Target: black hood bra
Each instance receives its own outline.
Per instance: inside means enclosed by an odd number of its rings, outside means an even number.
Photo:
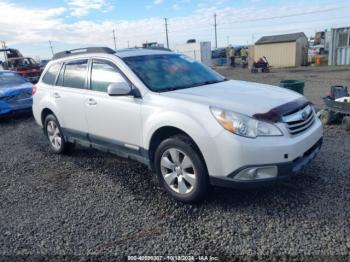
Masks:
[[[271,122],[281,122],[283,116],[291,114],[296,112],[300,110],[311,103],[311,102],[306,99],[305,97],[302,97],[285,104],[283,104],[272,109],[265,113],[257,113],[253,115],[253,117],[259,120],[261,120]]]

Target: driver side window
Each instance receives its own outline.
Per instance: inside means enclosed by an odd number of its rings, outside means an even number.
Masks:
[[[91,78],[91,82],[90,86],[91,90],[103,92],[107,92],[108,85],[112,83],[123,82],[125,82],[126,81],[123,76],[119,71],[116,66],[112,63],[107,61],[99,60],[94,59],[92,63]]]

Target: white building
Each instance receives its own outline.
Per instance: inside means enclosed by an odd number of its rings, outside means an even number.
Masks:
[[[183,44],[176,45],[172,50],[176,52],[181,53],[193,59],[201,62],[206,65],[211,66],[212,63],[211,58],[211,42],[207,41],[209,42],[199,42]]]
[[[350,27],[346,27],[348,28],[341,28],[331,29],[330,35],[329,48],[329,57],[328,61],[329,65],[350,65]]]

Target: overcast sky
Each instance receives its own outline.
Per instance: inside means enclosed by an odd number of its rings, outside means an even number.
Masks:
[[[225,46],[229,43],[234,45],[245,44],[250,44],[261,36],[297,32],[304,32],[309,36],[313,35],[316,31],[338,27],[350,26],[350,1],[306,0],[287,1],[283,0],[149,0],[54,0],[47,1],[39,0],[26,1],[22,0],[0,0],[0,40],[5,40],[8,46],[20,49],[23,54],[43,58],[51,58],[51,52],[48,41],[52,41],[54,52],[66,49],[88,46],[107,46],[114,47],[112,30],[116,30],[117,48],[123,48],[129,46],[140,46],[144,41],[165,43],[164,17],[168,17],[170,47],[180,43],[185,43],[187,39],[194,38],[200,41],[211,41],[214,48],[214,13],[217,13],[218,45]]]

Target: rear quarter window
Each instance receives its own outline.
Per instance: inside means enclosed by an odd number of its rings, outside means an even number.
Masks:
[[[63,67],[58,78],[57,85],[60,86],[68,87],[73,88],[86,88],[86,82],[87,70],[88,60],[81,60],[77,61],[71,62],[65,64],[64,69]]]
[[[49,67],[51,68],[48,69],[43,77],[42,81],[46,84],[50,85],[54,85],[56,80],[56,78],[61,66],[61,64],[55,64]]]

